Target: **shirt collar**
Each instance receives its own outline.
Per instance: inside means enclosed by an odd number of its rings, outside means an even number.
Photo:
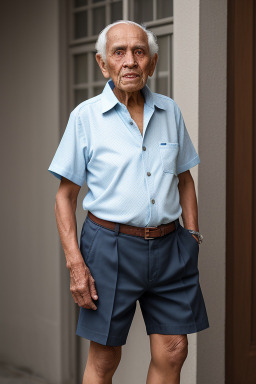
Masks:
[[[102,113],[104,113],[108,111],[114,107],[117,104],[123,105],[117,98],[113,91],[114,86],[114,82],[111,78],[106,84],[102,92]],[[150,89],[146,84],[141,90],[143,94],[145,101],[145,102],[150,108],[154,109],[154,105],[161,109],[165,110],[166,108],[164,105]]]

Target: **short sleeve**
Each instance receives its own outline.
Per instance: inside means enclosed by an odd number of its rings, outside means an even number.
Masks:
[[[188,170],[196,165],[200,163],[200,159],[195,149],[188,132],[181,112],[179,108],[178,109],[178,128],[179,148],[179,152],[177,160],[177,174],[184,172]]]
[[[49,167],[48,170],[50,172],[60,180],[62,176],[77,184],[82,187],[86,179],[86,152],[87,148],[85,134],[79,116],[72,111],[69,117],[67,125],[60,142],[55,154]]]

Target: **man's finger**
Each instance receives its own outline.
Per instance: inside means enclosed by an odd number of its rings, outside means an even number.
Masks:
[[[71,292],[71,294],[73,298],[75,303],[78,304],[78,301],[75,294]]]
[[[89,310],[90,308],[96,310],[97,308],[95,304],[93,302],[91,298],[90,290],[89,285],[89,277],[88,274],[85,278],[85,286],[84,286],[77,288],[77,293],[79,302],[79,306],[81,306],[87,308],[88,308],[89,305]]]
[[[84,307],[85,304],[82,296],[78,294],[77,296],[78,300],[78,304],[80,307]]]
[[[81,294],[82,307],[89,306],[89,310],[90,309],[96,310],[97,308],[97,307],[93,301],[92,300],[90,294],[86,294],[88,293],[84,294]]]
[[[76,293],[75,292],[71,292],[72,296],[73,297],[76,304],[79,304],[79,298],[78,300],[79,295]]]
[[[98,298],[97,291],[95,285],[95,280],[91,274],[90,273],[89,280],[89,289],[90,287],[91,297],[95,300],[99,299]]]

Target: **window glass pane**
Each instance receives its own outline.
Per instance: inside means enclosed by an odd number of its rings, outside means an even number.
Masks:
[[[105,6],[101,7],[97,7],[93,9],[93,35],[96,35],[100,33],[101,31],[105,26],[105,22],[106,18],[105,13]]]
[[[95,58],[95,64],[94,62],[93,69],[94,73],[93,76],[94,76],[93,80],[96,81],[103,81],[101,80],[105,79],[98,64]]]
[[[84,83],[86,83],[88,80],[88,66],[87,53],[82,54],[76,55],[74,57],[74,74],[75,84]]]
[[[115,22],[113,21],[121,20],[122,18],[122,11],[123,13],[122,6],[122,1],[117,1],[119,2],[111,3],[111,23]]]
[[[157,40],[159,46],[158,57],[157,68],[156,66],[157,71],[168,71],[168,60],[170,52],[169,41],[169,37],[167,36],[159,36]]]
[[[94,87],[93,90],[93,95],[96,96],[100,94],[101,93],[102,93],[104,87],[101,87],[97,86],[99,87]]]
[[[134,0],[134,21],[140,23],[147,21],[152,21],[153,19],[153,0]]]
[[[76,106],[82,102],[88,99],[88,90],[86,89],[82,89],[78,90],[75,90],[75,106]]]
[[[168,77],[161,77],[163,78],[158,78],[156,82],[156,92],[164,95],[168,96]]]
[[[87,35],[87,11],[82,11],[84,12],[79,12],[75,13],[75,22],[74,20],[75,26],[75,39],[76,39],[88,36]]]
[[[87,0],[75,0],[75,7],[79,7],[87,5]]]
[[[173,0],[157,0],[157,19],[165,18],[168,17],[173,16]]]
[[[168,93],[168,83],[170,80],[171,72],[170,74],[171,68],[170,69],[171,51],[171,35],[167,35],[165,36],[159,36],[158,38],[159,50],[158,55],[158,60],[156,68],[156,92],[159,93],[163,94],[167,96],[171,96]]]

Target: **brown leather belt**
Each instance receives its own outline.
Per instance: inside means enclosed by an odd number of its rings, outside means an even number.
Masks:
[[[148,240],[148,239],[152,239],[163,236],[175,230],[175,222],[173,221],[171,222],[166,224],[162,224],[156,227],[138,227],[125,224],[119,224],[119,232],[126,234],[143,237]],[[94,215],[89,211],[88,210],[88,215],[90,219],[96,223],[105,227],[112,230],[115,230],[115,222],[104,220],[99,218]]]

